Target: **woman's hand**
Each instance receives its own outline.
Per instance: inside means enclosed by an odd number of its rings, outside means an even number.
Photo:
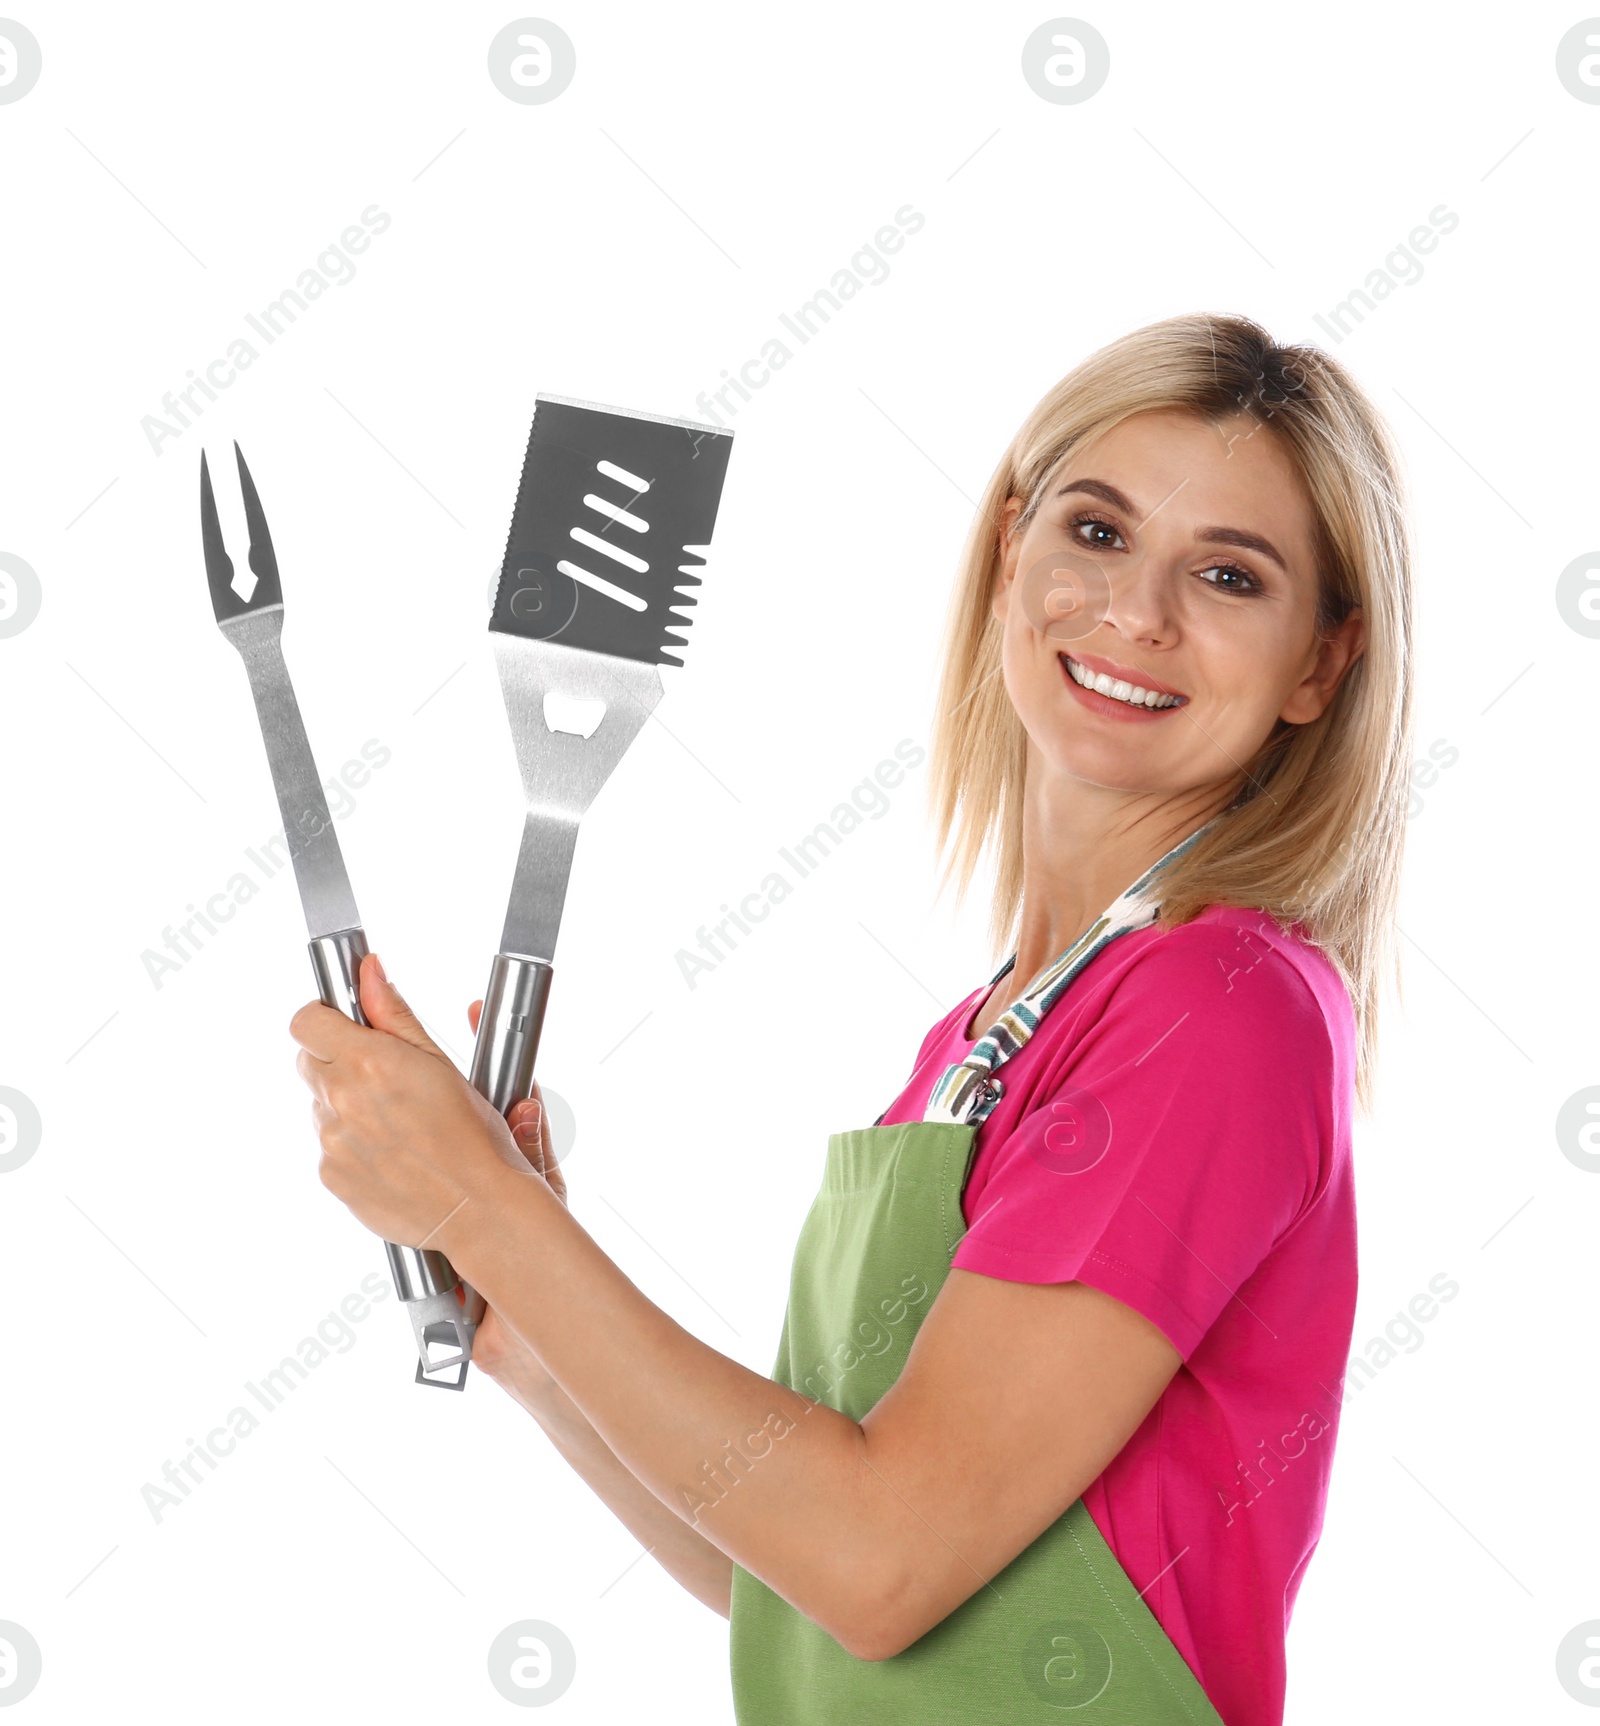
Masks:
[[[432,1040],[387,978],[375,954],[365,957],[360,972],[361,1003],[371,1027],[362,1026],[317,1001],[300,1008],[289,1027],[302,1048],[296,1066],[314,1096],[313,1119],[322,1144],[321,1180],[370,1231],[398,1244],[449,1251],[448,1239],[471,1229],[476,1219],[472,1206],[491,1206],[510,1173],[531,1176],[535,1167],[519,1148],[507,1122],[479,1095]],[[524,1132],[537,1115],[524,1110]],[[544,1134],[539,1131],[534,1142],[542,1156]]]

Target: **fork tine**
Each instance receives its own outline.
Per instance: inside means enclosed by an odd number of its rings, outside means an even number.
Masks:
[[[267,604],[282,603],[277,563],[266,520],[258,493],[239,446],[235,440],[234,445],[250,541],[249,566],[258,578],[260,584],[252,596],[252,609]]]
[[[222,534],[206,457],[202,451],[201,472],[201,501],[202,535],[207,576],[215,614],[219,624],[238,613],[240,606],[238,595],[233,589],[234,567],[228,554]]]

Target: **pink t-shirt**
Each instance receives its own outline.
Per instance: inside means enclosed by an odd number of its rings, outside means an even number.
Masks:
[[[1143,929],[1117,938],[1078,974],[1024,1047],[997,1071],[1005,1092],[980,1131],[962,1206],[969,1228],[953,1255],[953,1267],[1009,1281],[1089,1283],[1141,1312],[1169,1338],[1184,1362],[1146,1420],[1083,1498],[1096,1525],[1229,1726],[1280,1726],[1284,1702],[1286,1626],[1302,1574],[1320,1534],[1356,1301],[1356,1237],[1350,1147],[1356,1031],[1349,997],[1331,962],[1308,942],[1260,912],[1213,906],[1175,930]],[[971,1050],[965,1027],[987,984],[970,995],[925,1038],[912,1079],[882,1121],[919,1121],[937,1076]]]

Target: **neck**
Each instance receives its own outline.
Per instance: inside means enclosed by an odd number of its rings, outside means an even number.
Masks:
[[[1008,982],[1014,995],[1082,935],[1113,901],[1157,861],[1231,800],[1233,786],[1208,786],[1172,795],[1131,793],[1048,772],[1030,745],[1022,824],[1023,888],[1016,944],[1017,960]]]

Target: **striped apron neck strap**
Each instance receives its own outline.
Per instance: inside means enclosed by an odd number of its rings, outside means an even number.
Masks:
[[[923,1121],[947,1124],[982,1124],[1003,1094],[1003,1084],[994,1077],[995,1071],[1027,1042],[1044,1016],[1086,964],[1116,937],[1152,925],[1159,911],[1159,901],[1152,890],[1158,876],[1200,839],[1213,824],[1210,820],[1168,851],[1127,888],[1072,946],[1043,969],[991,1025],[962,1062],[948,1066],[932,1088]]]

